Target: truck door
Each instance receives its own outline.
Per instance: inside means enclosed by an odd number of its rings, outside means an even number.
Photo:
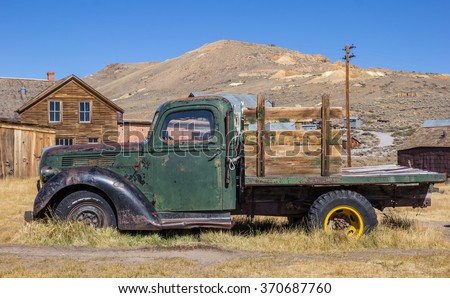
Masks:
[[[154,202],[156,211],[204,211],[223,210],[223,199],[225,152],[225,142],[220,132],[223,127],[223,119],[219,119],[219,112],[214,106],[204,105],[205,106],[187,107],[183,108],[179,107],[167,110],[160,116],[160,120],[155,128],[151,152],[154,156],[154,162],[153,166],[155,179],[154,188]]]

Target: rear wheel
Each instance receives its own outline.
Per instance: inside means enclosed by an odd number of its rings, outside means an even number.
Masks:
[[[57,206],[55,212],[58,219],[70,221],[78,221],[97,228],[113,227],[113,228],[117,227],[116,217],[113,210],[107,201],[103,197],[96,193],[89,191],[77,191],[64,198]]]
[[[311,228],[317,228],[322,229],[328,233],[335,231],[342,231],[348,236],[358,238],[372,230],[378,223],[376,214],[372,206],[368,200],[360,194],[353,191],[345,190],[336,190],[321,195],[312,205],[308,213],[308,226]]]

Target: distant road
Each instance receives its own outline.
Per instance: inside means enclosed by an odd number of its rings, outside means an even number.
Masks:
[[[394,144],[394,138],[392,137],[392,133],[388,133],[380,132],[368,131],[371,133],[375,135],[380,141],[379,145],[376,147],[385,147],[390,146]]]

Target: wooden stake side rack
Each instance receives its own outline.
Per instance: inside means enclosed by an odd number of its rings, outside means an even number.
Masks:
[[[314,176],[328,176],[342,173],[342,131],[331,129],[331,119],[343,119],[342,107],[330,107],[330,100],[328,95],[322,96],[322,107],[265,107],[265,96],[259,94],[257,108],[244,108],[244,122],[245,126],[256,121],[256,131],[246,130],[244,144],[246,176],[266,177],[303,175]],[[295,122],[295,130],[266,130],[266,123],[281,122]],[[302,130],[301,122],[310,122],[314,120],[320,120],[320,129],[312,130]]]

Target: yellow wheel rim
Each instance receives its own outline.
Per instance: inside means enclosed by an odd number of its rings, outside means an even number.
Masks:
[[[359,238],[363,233],[364,227],[364,223],[360,214],[356,209],[350,206],[338,206],[329,211],[325,218],[323,227],[326,233],[330,233],[332,231],[344,231],[348,237],[352,237]]]

